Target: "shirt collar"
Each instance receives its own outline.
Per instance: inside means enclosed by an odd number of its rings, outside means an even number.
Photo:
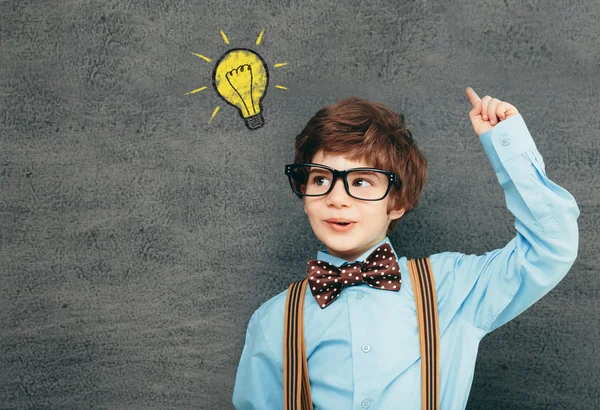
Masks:
[[[399,259],[387,235],[383,240],[376,244],[368,250],[361,255],[356,261],[348,261],[342,258],[329,254],[326,248],[325,248],[317,252],[317,260],[322,260],[334,266],[339,267],[345,263],[352,263],[358,261],[363,261],[379,246],[385,243],[388,243],[397,259]]]

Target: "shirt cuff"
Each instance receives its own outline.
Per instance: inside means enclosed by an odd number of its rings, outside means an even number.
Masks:
[[[480,140],[482,144],[484,151],[489,159],[491,164],[500,181],[507,174],[502,164],[528,151],[537,152],[536,146],[521,114],[517,114],[497,124],[496,126],[480,135]]]

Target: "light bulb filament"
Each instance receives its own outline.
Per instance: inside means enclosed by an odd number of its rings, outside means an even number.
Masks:
[[[252,94],[252,83],[253,85],[252,69],[250,64],[243,64],[225,74],[226,78],[229,84],[237,94],[244,105],[248,115],[252,115],[256,114]],[[252,111],[249,109],[252,108]]]

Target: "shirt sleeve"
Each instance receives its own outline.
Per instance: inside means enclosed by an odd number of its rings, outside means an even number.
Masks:
[[[522,116],[518,114],[502,122],[479,137],[504,192],[508,209],[515,217],[516,236],[503,248],[486,252],[482,255],[456,253],[454,272],[456,282],[460,287],[458,291],[463,293],[464,300],[459,312],[461,316],[486,334],[513,319],[545,295],[560,282],[570,269],[577,257],[579,236],[577,220],[580,211],[573,196],[547,177],[543,160],[527,128]]]
[[[237,371],[232,400],[235,410],[280,410],[283,406],[283,367],[281,363],[275,361],[273,353],[261,326],[261,318],[257,310],[250,319],[247,330],[243,349]]]

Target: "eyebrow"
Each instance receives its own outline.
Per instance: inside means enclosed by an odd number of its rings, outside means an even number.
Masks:
[[[364,170],[358,170],[354,172],[357,174],[367,174],[372,175],[372,174],[377,178],[382,178],[383,176],[382,174],[374,171]]]
[[[365,168],[363,167],[359,167],[355,168],[350,168],[345,171],[353,171],[357,174],[360,175],[369,174],[370,177],[373,172],[376,178],[379,179],[383,178],[383,175],[380,174],[370,170],[362,170],[359,168]],[[309,174],[318,173],[324,174],[330,172],[328,171],[330,170],[317,167],[310,167],[309,172]]]
[[[360,168],[368,168],[377,169],[379,168],[371,167],[357,167],[353,168],[349,168],[344,171],[356,170],[358,172],[374,172],[370,170],[364,170]],[[309,166],[310,170],[309,168],[310,171],[316,170],[320,170],[325,171],[325,169],[318,167],[313,166]],[[329,168],[336,169],[332,167],[331,167],[327,167]],[[318,164],[321,165],[323,164]]]
[[[319,172],[324,173],[326,173],[330,171],[330,170],[317,167],[310,167],[309,169],[309,173]]]

